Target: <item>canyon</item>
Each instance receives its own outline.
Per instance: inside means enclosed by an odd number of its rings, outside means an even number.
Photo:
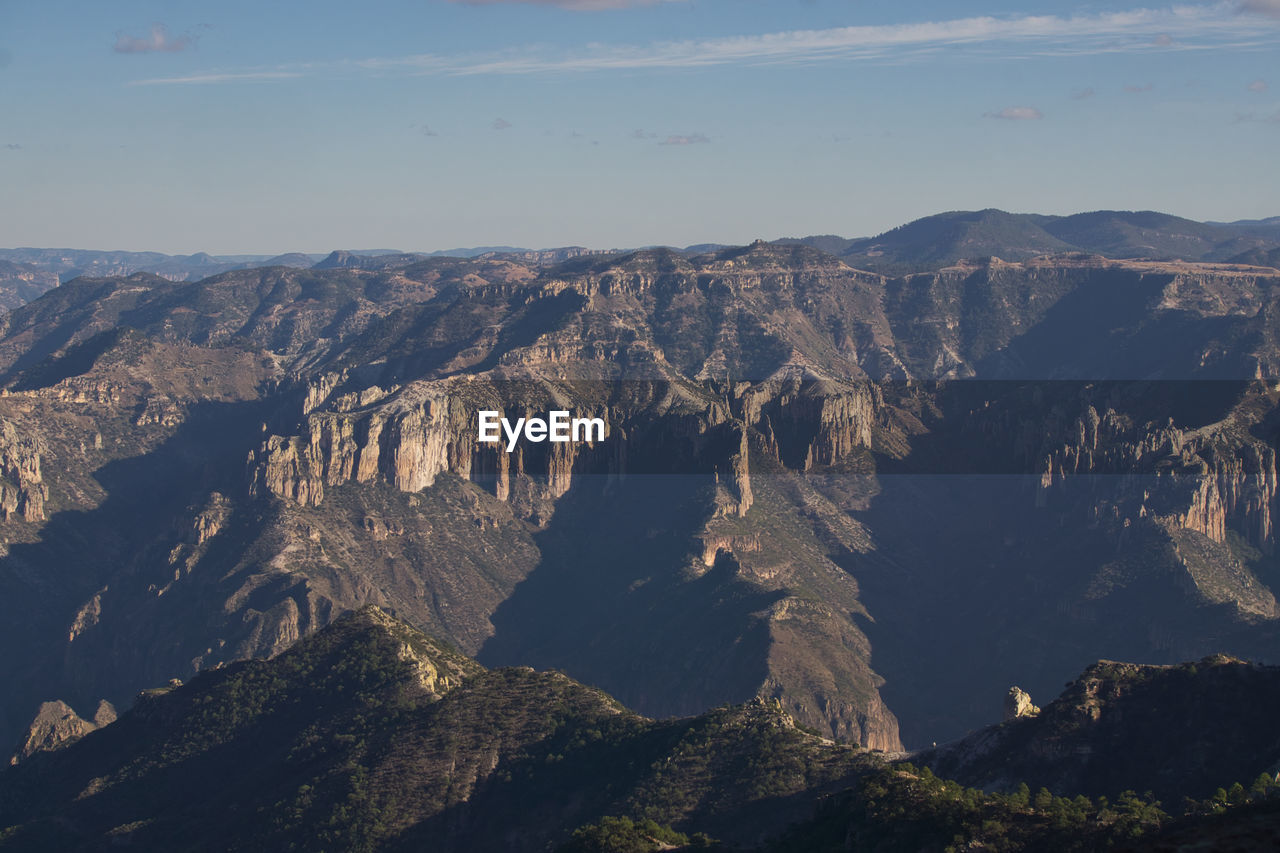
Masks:
[[[1167,664],[1220,652],[1268,662],[1277,658],[1275,514],[1280,356],[1275,321],[1280,270],[1242,263],[1129,260],[1079,254],[973,259],[898,276],[869,272],[805,244],[759,243],[696,255],[661,249],[573,257],[539,266],[498,255],[473,259],[396,256],[367,267],[237,269],[189,283],[144,274],[70,281],[0,318],[0,611],[5,648],[0,734],[17,744],[43,702],[61,702],[86,721],[102,700],[125,709],[140,690],[248,658],[270,658],[352,609],[372,603],[490,665],[558,669],[655,718],[763,698],[828,737],[889,751],[949,740],[997,720],[1011,684],[1040,697],[1100,658]],[[609,425],[598,442],[481,442],[480,412],[532,419],[557,410]]]

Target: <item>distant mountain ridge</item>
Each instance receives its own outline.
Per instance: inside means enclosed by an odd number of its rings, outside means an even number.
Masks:
[[[52,277],[52,287],[81,276],[98,277],[131,275],[136,272],[148,272],[175,281],[196,280],[232,270],[263,266],[309,267],[322,257],[302,254],[213,256],[202,252],[189,255],[171,255],[155,252],[109,251],[60,248],[24,248],[0,249],[0,261],[25,265]]]
[[[1280,261],[1280,217],[1230,222],[1200,222],[1153,211],[1095,211],[1063,216],[1010,213],[996,209],[944,212],[909,222],[873,237],[848,238],[833,234],[774,239],[776,245],[804,245],[843,259],[853,267],[891,275],[935,270],[960,261],[998,257],[1009,262],[1047,254],[1084,253],[1115,259],[1210,261],[1275,267]],[[272,255],[171,255],[155,252],[113,251],[26,247],[1,250],[0,263],[0,308],[15,308],[54,286],[80,276],[98,278],[147,272],[175,281],[194,281],[233,270],[282,266],[296,268],[382,270],[399,268],[432,258],[495,259],[546,267],[582,257],[625,254],[633,249],[594,249],[580,246],[534,249],[501,244],[407,253],[396,249],[336,250],[327,255],[296,253]],[[700,243],[679,248],[652,246],[645,248],[671,250],[689,257],[723,251],[731,246],[719,243]]]
[[[1212,261],[1249,264],[1276,259],[1275,251],[1280,248],[1280,217],[1224,223],[1200,222],[1153,211],[1095,211],[1063,216],[1010,213],[996,209],[944,212],[913,221],[871,238],[847,239],[832,235],[786,238],[778,243],[800,243],[838,255],[853,266],[892,275],[931,270],[962,260],[977,260],[994,256],[1007,261],[1027,260],[1042,254],[1079,252],[1117,259]]]
[[[36,298],[59,283],[56,274],[29,264],[0,260],[0,309],[11,309],[16,308]]]
[[[396,268],[432,258],[503,259],[542,265],[558,263],[584,255],[605,254],[618,250],[595,250],[577,246],[543,249],[531,249],[507,246],[484,246],[480,247],[408,253],[393,249],[335,250],[327,255],[293,252],[275,255],[212,255],[202,252],[186,255],[170,255],[156,252],[112,251],[59,248],[23,248],[0,249],[0,308],[13,308],[32,300],[50,288],[79,277],[99,278],[149,273],[174,281],[195,281],[230,271],[281,266],[295,268],[380,270]]]

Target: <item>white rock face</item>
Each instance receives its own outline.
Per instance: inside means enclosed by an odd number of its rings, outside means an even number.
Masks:
[[[41,475],[41,456],[45,451],[43,443],[38,436],[29,435],[9,421],[0,419],[0,520],[18,517],[30,522],[45,521],[44,507],[48,492]]]
[[[1034,705],[1030,695],[1017,686],[1012,686],[1006,696],[1004,703],[1004,721],[1024,717],[1039,715],[1040,708]]]

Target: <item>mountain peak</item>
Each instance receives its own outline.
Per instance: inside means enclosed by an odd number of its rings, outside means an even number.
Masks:
[[[375,605],[371,604],[343,615],[311,637],[305,638],[290,654],[308,655],[337,649],[348,655],[360,649],[379,648],[382,655],[390,654],[396,660],[410,664],[417,685],[430,694],[440,696],[462,683],[466,678],[483,672],[484,668],[445,643],[412,627]]]
[[[1215,654],[1195,662],[1172,665],[1151,665],[1102,660],[1088,667],[1036,715],[1011,715],[1006,721],[924,755],[926,762],[948,778],[989,789],[1010,788],[1019,782],[1056,791],[1088,791],[1113,796],[1126,789],[1150,788],[1167,801],[1187,795],[1206,797],[1218,786],[1255,777],[1259,769],[1280,760],[1274,746],[1280,730],[1270,710],[1280,698],[1280,667],[1250,663],[1229,655]]]

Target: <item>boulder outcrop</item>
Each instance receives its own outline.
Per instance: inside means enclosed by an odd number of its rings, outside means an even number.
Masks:
[[[1017,686],[1012,686],[1004,698],[1004,721],[1037,715],[1041,709],[1033,703],[1030,695]]]
[[[106,700],[101,701],[91,719],[83,719],[68,705],[59,699],[41,705],[29,728],[25,738],[10,760],[10,765],[15,765],[39,752],[56,750],[71,744],[85,735],[115,721],[116,709]]]

